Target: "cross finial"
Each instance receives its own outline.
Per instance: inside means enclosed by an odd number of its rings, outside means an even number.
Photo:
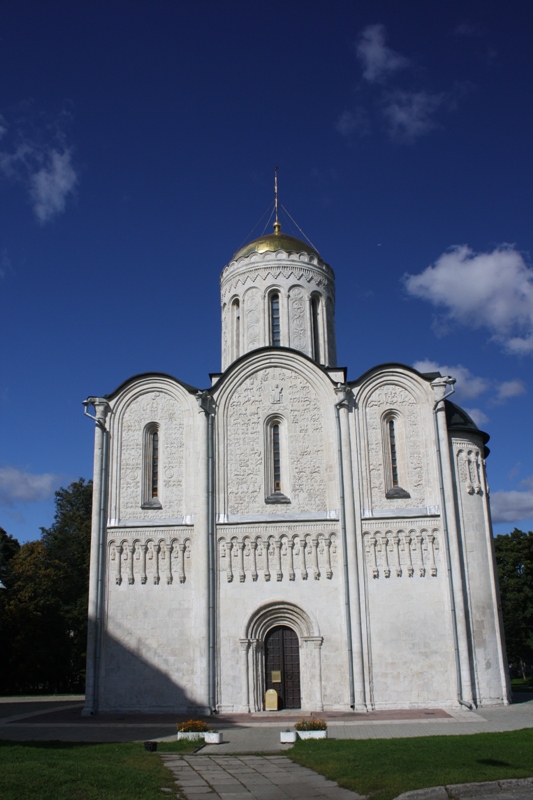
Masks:
[[[278,209],[278,183],[277,172],[278,168],[276,165],[274,168],[274,200],[275,212],[274,233],[279,235],[281,228],[281,223],[279,222]]]

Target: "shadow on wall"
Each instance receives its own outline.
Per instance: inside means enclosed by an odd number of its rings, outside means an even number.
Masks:
[[[157,653],[157,649],[138,634],[132,635],[131,631],[124,630],[121,640],[107,633],[103,636],[103,644],[100,668],[98,713],[111,713],[119,711],[135,711],[143,713],[161,713],[172,712],[205,711],[205,706],[202,706],[190,696],[178,680],[178,675],[184,676],[184,663],[176,646],[174,656],[170,656],[170,647],[165,656]],[[90,705],[90,700],[87,696],[86,704]]]

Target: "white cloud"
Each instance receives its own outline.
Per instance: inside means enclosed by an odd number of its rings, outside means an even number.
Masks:
[[[481,409],[475,408],[465,408],[464,409],[478,427],[482,426],[489,422],[489,418]]]
[[[442,106],[446,96],[445,94],[436,94],[424,91],[407,91],[397,90],[384,94],[382,101],[382,111],[387,123],[390,138],[411,142],[438,126],[433,117],[436,111]]]
[[[45,223],[64,210],[67,197],[74,189],[77,183],[77,176],[71,162],[71,152],[67,150],[61,153],[56,150],[51,150],[47,155],[47,164],[30,177],[30,194],[32,198],[35,213],[40,222]]]
[[[36,139],[34,130],[31,136],[24,134],[24,120],[0,153],[0,176],[26,187],[36,217],[42,223],[46,223],[65,210],[66,201],[73,193],[78,181],[78,176],[72,162],[72,151],[65,143],[65,136],[60,127],[63,121],[68,115],[63,114],[53,124],[44,126],[37,134],[41,137]],[[4,120],[0,117],[0,138],[5,138],[8,130]]]
[[[361,134],[369,133],[369,122],[367,112],[362,108],[357,108],[355,111],[345,110],[340,116],[335,125],[337,131],[343,136],[348,137],[352,134],[357,131]]]
[[[493,338],[501,343],[508,352],[514,354],[533,354],[533,270],[526,263],[523,257],[513,246],[503,245],[488,253],[476,253],[467,245],[453,247],[439,257],[436,262],[417,275],[405,274],[404,280],[407,291],[414,296],[428,301],[434,305],[445,309],[445,321],[457,322],[472,328],[487,328],[491,333]]]
[[[356,53],[363,67],[363,76],[369,83],[383,82],[393,73],[404,68],[409,64],[408,60],[385,45],[386,32],[383,24],[374,24],[366,27],[360,34],[356,43]]]
[[[455,386],[456,394],[460,397],[472,399],[489,390],[492,382],[483,377],[473,375],[468,368],[461,365],[450,366],[438,364],[437,362],[426,359],[413,363],[414,368],[420,372],[439,372],[445,376],[450,376],[455,378],[457,382]]]
[[[36,502],[50,498],[59,486],[61,477],[50,473],[34,474],[8,466],[0,468],[0,506],[12,506],[14,502]]]
[[[516,379],[500,383],[497,387],[496,394],[493,402],[496,404],[500,404],[511,398],[525,394],[527,390],[523,382],[519,379]]]
[[[512,491],[497,491],[491,494],[491,503],[492,517],[494,522],[503,522],[515,524],[523,520],[533,518],[533,475],[529,478],[524,480],[521,485],[527,486],[526,491],[510,490]]]
[[[515,397],[525,394],[527,390],[523,382],[519,379],[501,382],[472,374],[470,370],[462,365],[443,365],[429,359],[414,362],[413,367],[421,373],[439,372],[444,376],[448,375],[456,379],[455,390],[455,397],[460,404],[463,400],[476,398],[483,394],[491,392],[488,405],[500,405]],[[477,425],[482,425],[488,422],[489,418],[485,412],[478,408],[469,408],[465,407],[465,411],[469,414]]]

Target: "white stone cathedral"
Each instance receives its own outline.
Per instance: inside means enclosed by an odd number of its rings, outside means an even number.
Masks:
[[[237,251],[221,275],[222,372],[213,375],[211,388],[199,390],[167,374],[150,373],[132,377],[110,394],[85,400],[86,413],[95,419],[94,493],[90,585],[86,714],[118,711],[171,712],[256,712],[264,710],[266,691],[274,689],[278,709],[367,711],[385,709],[507,704],[510,695],[496,576],[485,465],[487,435],[450,399],[454,379],[393,363],[377,366],[351,382],[336,363],[334,272],[311,245],[283,233],[277,222],[272,234],[258,238]]]

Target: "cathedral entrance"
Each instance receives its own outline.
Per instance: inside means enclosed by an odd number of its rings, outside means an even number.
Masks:
[[[301,707],[300,683],[300,647],[298,637],[294,630],[284,625],[280,625],[273,628],[266,634],[264,646],[265,658],[265,677],[266,689],[275,689],[278,694],[278,709],[297,709]]]

